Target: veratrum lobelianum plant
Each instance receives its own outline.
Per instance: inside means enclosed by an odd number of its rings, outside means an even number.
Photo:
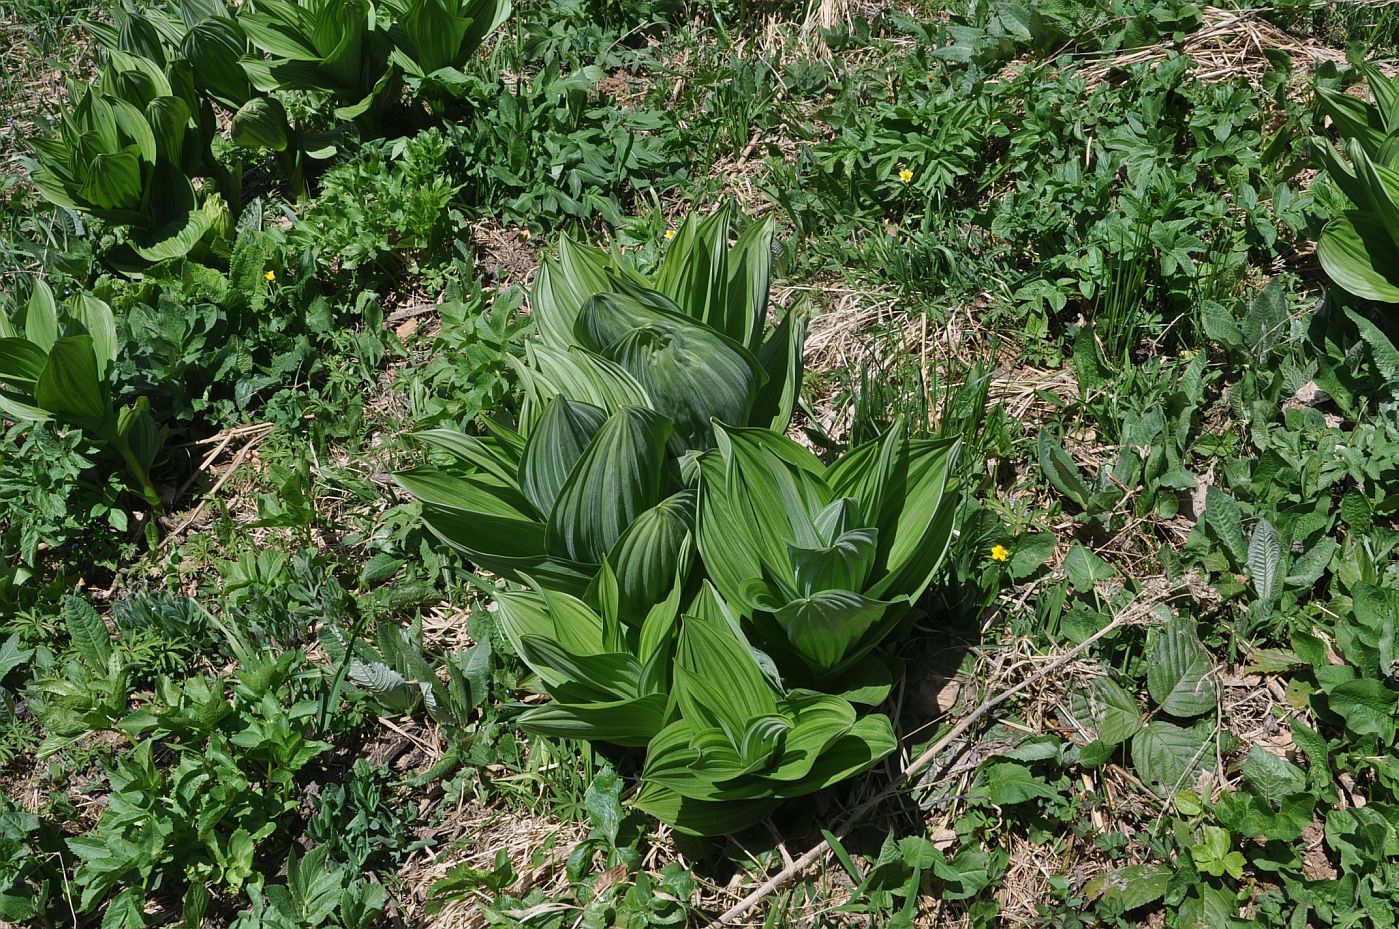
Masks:
[[[808,450],[787,437],[762,430],[717,426],[717,448],[700,457],[697,542],[706,574],[726,601],[750,621],[751,635],[790,674],[798,673],[814,682],[837,681],[907,619],[933,579],[950,545],[957,494],[949,489],[961,441],[953,439],[910,439],[901,419],[880,438],[851,450],[829,467]]]
[[[391,60],[403,72],[410,91],[424,97],[436,111],[441,111],[445,100],[462,94],[469,83],[465,70],[487,36],[502,24],[511,14],[510,0],[388,0],[394,22],[390,29],[392,45]]]
[[[183,256],[204,236],[213,221],[200,207],[191,179],[208,168],[208,140],[202,136],[190,101],[177,94],[160,67],[150,59],[110,49],[98,85],[72,88],[73,105],[62,112],[57,135],[31,140],[38,159],[31,176],[43,197],[58,205],[97,216],[107,222],[129,227],[129,242],[140,257],[151,261]]]
[[[1399,78],[1390,79],[1371,65],[1361,67],[1374,99],[1372,103],[1326,87],[1317,89],[1318,104],[1340,136],[1346,158],[1342,158],[1328,140],[1316,139],[1313,146],[1326,171],[1356,207],[1338,214],[1327,223],[1318,242],[1317,253],[1322,266],[1337,285],[1356,296],[1385,303],[1399,303]]]
[[[51,290],[43,281],[36,279],[19,326],[0,312],[0,416],[22,422],[54,421],[81,429],[93,440],[119,453],[136,491],[158,512],[162,504],[148,473],[161,447],[158,432],[145,397],[128,407],[115,405],[111,377],[117,346],[115,319],[109,305],[85,293],[71,299],[62,314]]]
[[[457,459],[455,467],[420,467],[396,476],[401,486],[423,502],[428,526],[481,567],[519,583],[528,578],[580,597],[588,592],[605,557],[616,548],[625,599],[642,603],[669,582],[669,568],[690,519],[694,493],[681,468],[688,451],[709,449],[715,439],[711,420],[785,430],[800,388],[804,317],[790,312],[774,327],[767,322],[771,221],[752,224],[730,250],[728,211],[720,211],[702,222],[687,219],[653,282],[612,256],[564,240],[558,260],[545,262],[531,301],[537,334],[519,365],[524,394],[518,431],[490,423],[483,438],[440,429],[422,434],[427,443]]]

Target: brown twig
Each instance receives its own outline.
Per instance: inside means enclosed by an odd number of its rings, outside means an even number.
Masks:
[[[893,784],[856,808],[835,831],[836,838],[843,838],[857,825],[865,821],[877,806],[898,792],[902,785],[931,764],[948,746],[961,737],[994,708],[1067,664],[1101,639],[1135,620],[1129,610],[1119,614],[1105,627],[1018,684],[986,700],[974,709],[945,735],[906,766]],[[814,846],[708,925],[705,929],[721,929],[751,910],[767,897],[798,877],[830,850],[829,841],[824,839]]]
[[[229,465],[191,513],[173,530],[162,540],[157,550],[164,549],[187,530],[201,515],[210,499],[212,499],[237,470],[251,451],[257,445],[271,432],[270,428],[256,433],[243,445]]]

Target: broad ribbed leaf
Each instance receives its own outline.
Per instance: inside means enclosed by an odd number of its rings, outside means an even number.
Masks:
[[[573,343],[575,322],[583,303],[591,297],[610,289],[609,273],[615,266],[609,256],[598,250],[579,245],[565,235],[560,242],[558,258],[546,257],[541,264],[532,292],[531,307],[535,328],[544,343],[557,350],[565,350]]]
[[[803,357],[808,324],[808,314],[803,309],[787,312],[758,350],[758,358],[767,378],[757,393],[750,416],[750,423],[785,433],[800,397],[804,370]]]
[[[650,402],[645,392],[635,379],[616,363],[576,347],[561,352],[539,343],[527,343],[525,362],[516,364],[525,393],[521,413],[521,432],[528,435],[549,401],[558,396],[600,407],[612,413],[624,407],[650,407]]]
[[[668,702],[664,694],[649,694],[641,697],[614,701],[583,704],[564,704],[556,701],[529,709],[518,718],[519,725],[528,732],[551,737],[603,741],[626,747],[644,747],[665,724]]]
[[[72,314],[92,338],[93,349],[99,368],[99,379],[105,379],[111,365],[115,362],[117,349],[117,337],[115,317],[109,305],[86,293],[80,293],[70,300],[70,310]]]
[[[1327,223],[1317,244],[1317,255],[1325,271],[1337,285],[1357,296],[1386,303],[1399,303],[1399,250],[1379,218],[1355,209],[1336,216]]]
[[[832,669],[847,658],[851,649],[867,631],[884,617],[892,605],[883,601],[874,600],[848,590],[823,590],[809,597],[793,601],[774,612],[774,616],[792,644],[804,657],[822,669]]]
[[[1279,571],[1282,555],[1281,539],[1277,531],[1268,520],[1260,518],[1254,529],[1249,545],[1248,554],[1248,567],[1259,599],[1266,603],[1271,602],[1280,592],[1280,583]]]
[[[515,482],[523,450],[523,442],[512,432],[508,438],[494,435],[486,438],[480,438],[453,430],[442,429],[424,431],[415,435],[439,450],[447,452],[474,469],[482,470],[507,484]]]
[[[766,321],[771,277],[772,247],[776,224],[772,217],[752,222],[744,231],[729,254],[728,302],[735,317],[742,313],[742,333],[729,333],[733,339],[751,350],[758,348]]]
[[[829,546],[816,549],[789,548],[797,589],[804,596],[810,596],[820,591],[833,590],[856,591],[863,590],[873,568],[877,554],[877,531],[872,529],[852,529],[837,536]]]
[[[685,797],[677,792],[657,783],[644,782],[634,804],[639,809],[671,825],[677,832],[702,837],[723,835],[748,829],[761,822],[777,807],[779,801],[768,799],[743,801],[707,802]]]
[[[115,209],[119,208],[133,209],[140,206],[142,183],[140,159],[137,147],[132,145],[120,151],[96,155],[88,164],[79,191],[80,197],[97,207]]]
[[[175,166],[182,165],[185,136],[192,114],[188,104],[181,98],[174,96],[164,96],[153,99],[146,107],[145,118],[152,132],[158,157]]]
[[[24,336],[46,353],[58,337],[59,327],[57,304],[51,289],[42,279],[35,278],[30,297],[26,305],[25,329]]]
[[[611,415],[598,431],[562,487],[547,522],[546,548],[550,553],[584,563],[599,564],[637,515],[659,502],[665,465],[664,451],[671,427],[668,420],[648,410],[626,407]]]
[[[623,653],[574,654],[563,648],[549,636],[527,635],[521,638],[521,658],[544,677],[540,669],[546,669],[560,682],[551,687],[551,694],[566,703],[587,703],[631,699],[640,695],[641,667],[633,656]]]
[[[195,65],[193,72],[195,81],[200,90],[232,109],[240,107],[252,97],[253,89],[239,61],[248,52],[247,39],[237,23],[222,17],[205,18],[190,28],[181,43],[181,53]]]
[[[501,629],[517,653],[526,657],[525,638],[532,637],[552,642],[559,648],[575,657],[605,654],[603,620],[580,599],[560,592],[542,589],[538,591],[521,590],[501,592],[496,596],[497,614]],[[550,689],[567,686],[570,679],[567,675],[556,671],[550,663],[530,666]]]
[[[711,420],[739,424],[747,422],[755,397],[765,375],[757,359],[733,341],[686,317],[657,294],[653,302],[644,302],[634,294],[604,293],[586,300],[576,322],[575,335],[584,346],[609,358],[630,374],[650,398],[650,406],[676,423],[672,449],[677,455],[690,448],[709,448],[713,443]]]
[[[1169,795],[1181,789],[1193,788],[1200,772],[1215,768],[1217,759],[1210,726],[1198,724],[1189,728],[1180,727],[1161,719],[1154,719],[1131,739],[1131,756],[1134,769],[1142,781],[1164,795]]]
[[[307,36],[300,34],[295,23],[299,16],[286,16],[286,8],[295,4],[283,3],[270,4],[264,0],[259,0],[258,10],[269,10],[267,14],[246,14],[239,17],[238,24],[254,45],[275,58],[314,62],[322,57],[318,51],[311,47]]]
[[[753,718],[777,713],[777,702],[771,687],[750,652],[748,645],[728,623],[717,617],[692,614],[684,617],[677,651],[675,689],[682,716],[696,726],[722,728],[735,740]]]
[[[274,97],[259,97],[247,101],[233,116],[231,126],[231,139],[235,144],[257,151],[284,151],[289,143],[289,128],[284,108]]]
[[[856,723],[856,712],[850,703],[840,698],[809,691],[796,691],[781,702],[781,712],[792,720],[791,728],[785,734],[782,751],[777,766],[763,773],[764,777],[775,781],[796,782],[808,777],[819,760],[831,746],[849,733]]]
[[[549,404],[527,440],[520,470],[520,488],[540,513],[550,513],[561,490],[589,444],[607,419],[604,409],[586,403],[572,402],[562,397],[555,397]]]
[[[398,22],[409,42],[408,50],[422,74],[426,74],[448,66],[462,67],[466,62],[458,59],[470,20],[456,14],[457,3],[448,4],[442,0],[409,0],[400,11]]]
[[[110,401],[100,376],[91,336],[74,336],[58,339],[50,350],[46,364],[35,385],[35,402],[38,407],[88,428],[99,427],[110,412]]]
[[[729,211],[721,208],[700,222],[693,214],[684,221],[668,248],[656,280],[656,288],[676,303],[682,313],[709,326],[736,342],[744,343],[747,327],[743,318],[749,308],[741,306],[733,313],[729,305],[728,245]]]
[[[687,489],[672,496],[638,515],[608,554],[607,561],[615,574],[618,588],[618,606],[622,618],[635,622],[644,618],[654,605],[662,601],[675,585],[685,541],[693,525],[695,493]]]
[[[159,154],[159,146],[152,127],[144,110],[122,99],[112,99],[111,103],[113,116],[124,139],[135,145],[141,161],[147,164],[154,164]]]
[[[212,224],[209,215],[200,209],[195,209],[176,217],[148,232],[143,230],[132,230],[130,243],[139,256],[153,262],[183,257],[200,241],[209,230]]]
[[[0,338],[0,381],[31,395],[35,385],[47,362],[47,352],[26,339],[14,337],[12,338]]]

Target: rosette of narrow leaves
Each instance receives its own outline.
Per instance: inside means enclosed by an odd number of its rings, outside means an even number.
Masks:
[[[147,60],[113,52],[111,63],[103,74],[101,88],[85,87],[73,90],[73,106],[62,113],[57,136],[31,140],[38,159],[31,176],[41,194],[56,205],[91,214],[113,224],[129,227],[130,244],[141,257],[152,261],[185,255],[208,230],[211,221],[199,207],[185,166],[199,164],[198,144],[191,129],[192,112],[184,99],[175,95],[161,71]]]
[[[388,4],[395,20],[389,34],[393,45],[392,60],[404,73],[407,85],[413,92],[422,94],[432,101],[459,95],[468,84],[465,68],[478,51],[484,39],[507,19],[511,11],[510,0],[393,0]]]
[[[869,768],[898,745],[888,718],[878,713],[859,717],[850,701],[811,690],[786,690],[742,635],[737,617],[708,585],[681,621],[674,661],[673,696],[679,714],[649,741],[637,806],[687,834],[717,835],[749,827],[782,801],[819,791]]]
[[[935,576],[950,543],[956,495],[948,487],[960,444],[957,440],[910,439],[901,420],[880,438],[853,449],[829,467],[796,442],[768,431],[717,426],[718,448],[701,456],[697,525],[698,548],[707,574],[725,600],[750,619],[758,642],[790,669],[802,668],[813,681],[832,681],[856,664],[903,622]]]
[[[395,97],[394,70],[388,64],[389,44],[387,33],[377,26],[374,6],[367,0],[253,0],[250,12],[241,13],[237,22],[253,44],[272,59],[247,57],[241,62],[252,84],[260,91],[316,91],[330,94],[338,104],[333,113],[343,119],[356,119],[372,128]]]
[[[675,447],[706,449],[714,444],[709,420],[786,430],[800,392],[806,321],[802,311],[787,312],[774,326],[767,321],[774,223],[769,219],[751,223],[730,248],[730,211],[723,208],[702,221],[691,215],[681,224],[654,279],[648,279],[618,257],[563,239],[558,257],[544,260],[533,290],[531,308],[538,339],[529,345],[521,373],[524,386],[521,420],[527,427],[554,395],[605,406],[638,398],[676,422]]]
[[[111,378],[117,344],[115,320],[109,305],[84,293],[71,300],[62,315],[48,285],[36,280],[19,326],[0,313],[0,416],[22,422],[54,421],[82,429],[91,439],[118,451],[138,492],[157,510],[162,503],[150,481],[149,470],[159,450],[159,437],[144,397],[132,406],[115,406]]]
[[[1389,303],[1399,303],[1399,80],[1388,78],[1372,66],[1363,67],[1375,100],[1371,103],[1330,88],[1318,88],[1318,105],[1340,135],[1346,158],[1342,158],[1329,142],[1315,139],[1314,148],[1325,169],[1355,207],[1333,217],[1324,228],[1317,247],[1318,258],[1329,276],[1344,290],[1363,298]]]

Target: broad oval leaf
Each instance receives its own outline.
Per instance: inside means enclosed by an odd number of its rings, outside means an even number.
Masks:
[[[546,548],[552,554],[588,564],[599,564],[639,513],[659,503],[665,466],[664,451],[671,427],[669,420],[647,409],[624,408],[611,415],[598,431],[562,487],[547,522]]]
[[[1155,631],[1148,645],[1147,677],[1149,694],[1168,714],[1187,718],[1203,715],[1216,709],[1218,700],[1218,686],[1212,662],[1196,634],[1194,621],[1184,616],[1175,616]]]

